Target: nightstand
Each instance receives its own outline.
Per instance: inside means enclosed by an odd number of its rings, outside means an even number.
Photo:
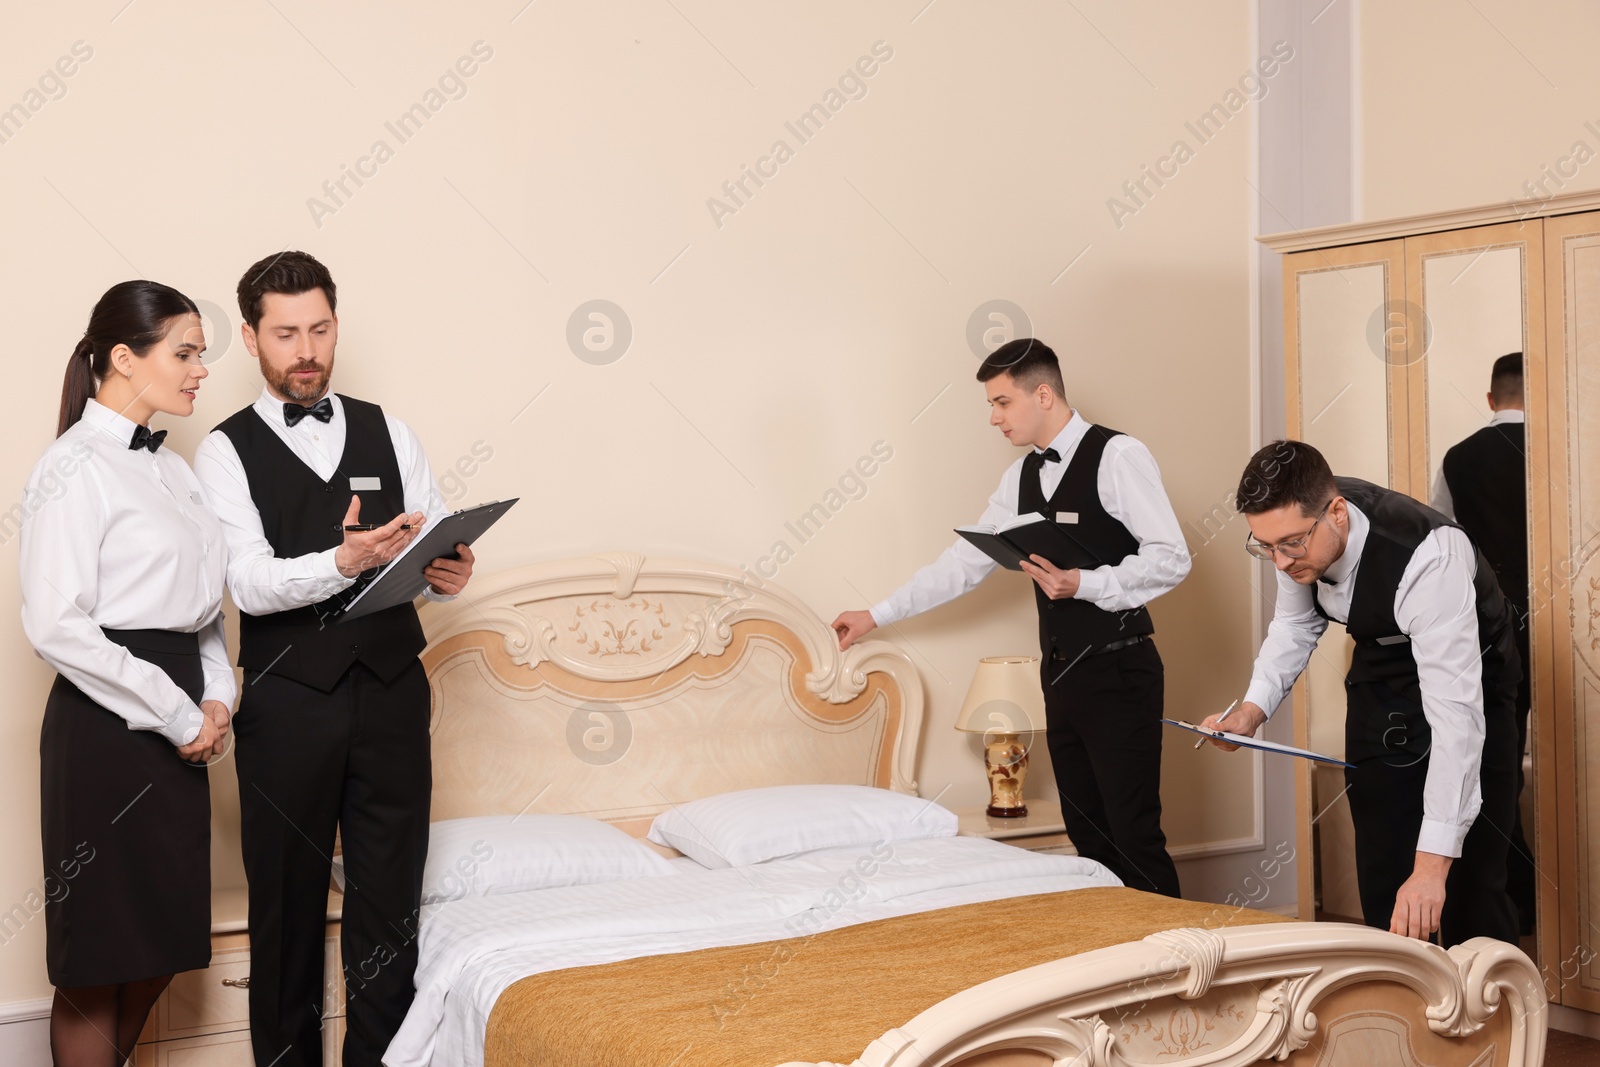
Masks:
[[[215,889],[212,904],[212,960],[207,969],[179,973],[157,1001],[134,1052],[133,1067],[187,1067],[192,1064],[210,1067],[253,1067],[248,1011],[249,963],[245,889]],[[325,954],[326,993],[323,1030],[325,1064],[338,1064],[344,1035],[344,994],[339,945],[342,894],[332,890],[329,897]]]
[[[1027,800],[1029,815],[1018,818],[996,818],[985,815],[985,806],[957,809],[959,824],[958,836],[986,837],[1035,852],[1076,856],[1076,850],[1066,834],[1059,802],[1051,799]]]

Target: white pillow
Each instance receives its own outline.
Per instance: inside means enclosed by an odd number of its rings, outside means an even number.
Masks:
[[[731,792],[676,805],[656,817],[647,836],[651,841],[675,848],[708,868],[746,865],[814,850],[956,835],[959,820],[954,813],[927,800],[878,788],[850,785],[790,785]]]
[[[667,859],[615,827],[595,819],[573,815],[529,814],[518,816],[484,816],[441,821],[431,824],[421,901],[426,904],[521,891],[678,874]],[[342,888],[344,883],[342,856],[335,859],[335,877]]]

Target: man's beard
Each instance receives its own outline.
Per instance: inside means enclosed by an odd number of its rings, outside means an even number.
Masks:
[[[325,371],[313,364],[297,364],[280,373],[273,370],[264,358],[260,362],[263,376],[274,391],[302,404],[315,401],[321,398],[327,390],[332,371],[332,358]],[[313,369],[322,371],[316,379],[303,380],[292,377],[296,371]]]

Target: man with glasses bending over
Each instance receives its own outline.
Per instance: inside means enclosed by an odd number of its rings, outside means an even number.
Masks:
[[[1506,889],[1507,853],[1516,800],[1516,693],[1521,674],[1512,613],[1489,566],[1466,533],[1439,513],[1400,493],[1353,478],[1335,478],[1322,455],[1306,443],[1282,440],[1257,452],[1244,471],[1236,497],[1251,530],[1246,549],[1277,568],[1277,604],[1245,698],[1219,728],[1216,714],[1203,726],[1254,735],[1303,671],[1330,619],[1345,624],[1356,646],[1346,681],[1346,785],[1354,826],[1358,885],[1366,924],[1424,940],[1437,931],[1445,947],[1482,935],[1517,943],[1519,918]]]

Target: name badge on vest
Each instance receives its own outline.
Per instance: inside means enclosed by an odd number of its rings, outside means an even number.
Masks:
[[[1056,512],[1056,522],[1066,524],[1078,524],[1080,515],[1076,512]]]
[[[350,477],[349,484],[352,491],[381,491],[380,478],[376,477]]]
[[[1382,646],[1389,646],[1403,644],[1409,642],[1409,637],[1403,634],[1377,638],[1375,643]]]

